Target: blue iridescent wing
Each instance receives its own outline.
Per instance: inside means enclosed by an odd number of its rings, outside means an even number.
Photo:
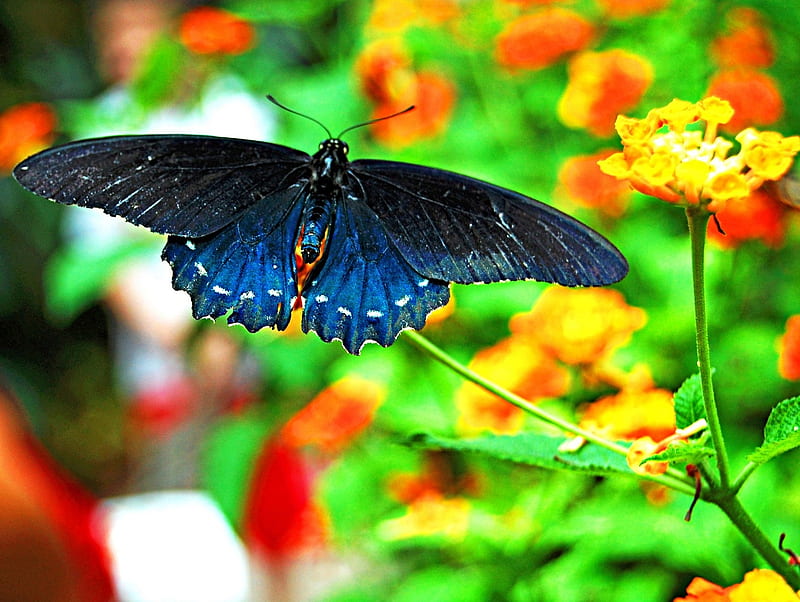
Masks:
[[[302,326],[304,332],[313,331],[324,341],[339,339],[349,353],[358,354],[365,341],[374,341],[384,346],[390,346],[402,330],[408,328],[419,329],[423,327],[429,313],[449,300],[449,283],[427,278],[411,267],[387,235],[381,219],[345,189],[344,197],[337,205],[328,237],[327,247],[323,258],[309,276],[302,294],[304,304]]]
[[[288,187],[297,177],[296,172],[311,159],[306,153],[283,146],[256,141],[193,135],[153,135],[149,136],[119,136],[78,141],[43,151],[21,162],[12,172],[19,183],[32,192],[60,203],[99,208],[111,215],[120,217],[158,233],[198,237],[220,230],[248,208],[276,190]]]
[[[276,327],[283,331],[289,324],[293,304],[297,297],[296,268],[294,253],[303,206],[304,184],[298,183],[263,200],[245,211],[239,219],[212,235],[196,239],[170,236],[162,256],[173,268],[173,287],[187,291],[192,298],[193,314],[195,318],[207,317],[216,318],[232,310],[227,322],[241,324],[251,332],[267,327]]]
[[[375,160],[358,160],[350,163],[350,171],[360,184],[365,204],[381,218],[387,236],[414,269],[428,278],[463,283],[488,282],[530,279],[572,286],[593,286],[609,284],[623,278],[628,270],[627,262],[619,251],[601,235],[556,209],[515,192],[455,173],[417,165]]]

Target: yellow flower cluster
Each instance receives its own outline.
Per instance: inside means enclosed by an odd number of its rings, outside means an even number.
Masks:
[[[623,144],[623,151],[597,162],[602,171],[621,180],[627,180],[637,191],[674,203],[685,205],[703,205],[711,212],[719,211],[727,200],[745,198],[767,180],[777,180],[787,172],[800,148],[800,136],[784,137],[776,132],[760,132],[752,128],[745,129],[735,137],[740,146],[736,154],[729,155],[734,143],[717,136],[717,128],[731,119],[734,112],[728,101],[712,96],[695,103],[675,99],[663,107],[651,110],[643,120],[620,115],[614,124]],[[705,120],[705,130],[687,129],[688,125]]]

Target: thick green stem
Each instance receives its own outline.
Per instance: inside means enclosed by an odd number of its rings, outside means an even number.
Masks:
[[[704,263],[706,231],[709,215],[705,210],[695,206],[691,206],[686,209],[691,243],[692,266],[695,316],[697,353],[706,417],[716,453],[716,460],[722,490],[727,491],[730,486],[730,468],[714,395],[708,335],[708,324],[706,310],[704,276]]]
[[[531,402],[511,392],[488,380],[465,366],[417,332],[409,330],[404,333],[409,341],[458,374],[515,406],[549,424],[621,455],[627,456],[627,448],[548,412]],[[689,484],[680,472],[672,468],[663,475],[637,475],[642,478],[659,483],[688,495],[694,495],[693,485]]]
[[[800,590],[800,575],[795,568],[788,563],[787,558],[764,533],[756,524],[735,495],[731,495],[714,501],[722,510],[747,540],[775,571],[780,574],[795,591]]]

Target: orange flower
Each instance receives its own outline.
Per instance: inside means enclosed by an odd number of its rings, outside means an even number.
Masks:
[[[569,387],[569,373],[557,364],[535,344],[522,337],[512,336],[491,347],[478,352],[469,365],[471,369],[497,384],[526,399],[533,400],[549,397],[557,397],[566,393]],[[517,432],[521,429],[524,419],[523,411],[472,383],[465,382],[456,393],[456,403],[459,413],[458,428],[461,432],[470,433],[485,431],[501,434],[509,434]]]
[[[735,132],[752,125],[766,125],[774,123],[783,115],[784,104],[775,80],[768,75],[755,70],[745,69],[723,70],[713,77],[708,87],[708,95],[712,95],[729,101],[735,111],[733,116],[721,129],[730,132]]]
[[[597,0],[597,2],[604,11],[607,17],[622,19],[649,14],[665,8],[672,0]]]
[[[653,67],[644,57],[619,49],[600,52],[584,52],[574,57],[570,62],[568,68],[568,84],[558,103],[558,116],[564,124],[572,128],[585,128],[596,136],[605,137],[613,134],[616,116],[636,106],[653,80]]]
[[[762,601],[777,602],[798,602],[800,598],[791,588],[780,575],[771,570],[765,569],[754,569],[746,574],[742,582],[725,588],[698,577],[694,578],[687,588],[687,597],[674,598],[674,602],[758,602]]]
[[[716,214],[725,234],[720,232],[715,223],[710,222],[708,228],[708,238],[723,248],[735,248],[745,241],[756,239],[760,240],[769,247],[777,247],[782,243],[786,229],[785,219],[787,212],[787,207],[775,199],[762,189],[756,189],[747,198],[730,200]]]
[[[496,58],[499,64],[512,69],[539,69],[555,63],[568,53],[584,49],[590,42],[594,34],[594,28],[591,23],[575,12],[561,8],[549,8],[518,18],[507,25],[496,39]]]
[[[576,289],[552,286],[545,290],[536,302],[530,312],[514,316],[509,323],[512,333],[529,335],[536,338],[544,350],[568,364],[575,365],[596,363],[608,358],[615,350],[628,342],[632,333],[643,327],[646,321],[646,314],[642,309],[628,305],[617,290],[596,288]]]
[[[371,423],[375,412],[384,399],[386,394],[384,387],[374,382],[356,377],[345,377],[325,389],[286,423],[281,431],[281,441],[290,446],[314,445],[327,452],[334,453],[343,449]]]
[[[383,38],[368,44],[361,52],[356,62],[355,68],[362,90],[369,99],[376,102],[386,102],[395,99],[402,99],[402,94],[406,92],[414,77],[411,67],[411,59],[401,39],[397,38]]]
[[[786,379],[791,380],[800,380],[800,315],[791,316],[787,321],[785,333],[780,341],[779,347],[780,351],[778,368],[781,376]]]
[[[29,156],[51,145],[55,137],[56,117],[49,105],[42,103],[32,102],[15,105],[0,114],[0,171],[10,172],[17,163]]]
[[[450,81],[438,73],[422,71],[414,74],[404,89],[396,91],[396,99],[386,101],[379,104],[373,112],[373,117],[380,117],[400,111],[412,104],[416,106],[414,110],[398,118],[381,121],[372,125],[371,130],[376,139],[387,146],[397,148],[407,146],[420,139],[435,136],[443,132],[449,121],[455,99],[454,87]]]
[[[631,193],[629,185],[603,173],[597,164],[599,160],[608,158],[615,151],[609,150],[603,150],[594,154],[571,157],[562,165],[558,177],[561,190],[567,198],[582,207],[597,209],[602,213],[614,217],[619,217],[626,209]]]
[[[741,67],[764,68],[771,66],[774,61],[775,50],[769,32],[764,25],[762,16],[757,10],[747,7],[740,7],[732,10],[726,15],[727,33],[719,36],[711,44],[711,54],[715,61],[722,67]]]
[[[244,53],[254,45],[255,31],[251,24],[222,9],[206,6],[191,10],[182,16],[179,28],[179,37],[181,41],[189,50],[198,54],[226,54],[235,55]]]
[[[642,437],[649,437],[656,441],[663,439],[674,433],[676,426],[672,392],[664,389],[652,389],[647,391],[624,390],[616,394],[604,397],[584,406],[580,420],[580,426],[588,430],[601,433],[612,439],[630,440]]]

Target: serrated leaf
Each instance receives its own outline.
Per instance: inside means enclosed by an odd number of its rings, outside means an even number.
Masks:
[[[411,438],[410,444],[417,447],[443,449],[477,453],[503,460],[551,469],[570,470],[599,475],[611,473],[620,473],[632,474],[623,456],[589,442],[576,452],[562,452],[558,447],[568,439],[533,433],[524,433],[517,435],[491,435],[470,439],[449,439],[421,433]]]
[[[698,464],[706,458],[714,456],[716,453],[714,449],[701,443],[687,442],[668,446],[664,451],[653,455],[643,460],[640,464],[652,461],[657,461],[673,463]]]
[[[764,429],[764,443],[749,456],[748,460],[756,464],[762,464],[777,456],[800,446],[800,396],[781,401],[771,412]]]
[[[675,394],[674,401],[677,428],[681,429],[689,426],[697,421],[706,417],[705,409],[703,398],[702,386],[699,374],[695,374],[686,379]]]

